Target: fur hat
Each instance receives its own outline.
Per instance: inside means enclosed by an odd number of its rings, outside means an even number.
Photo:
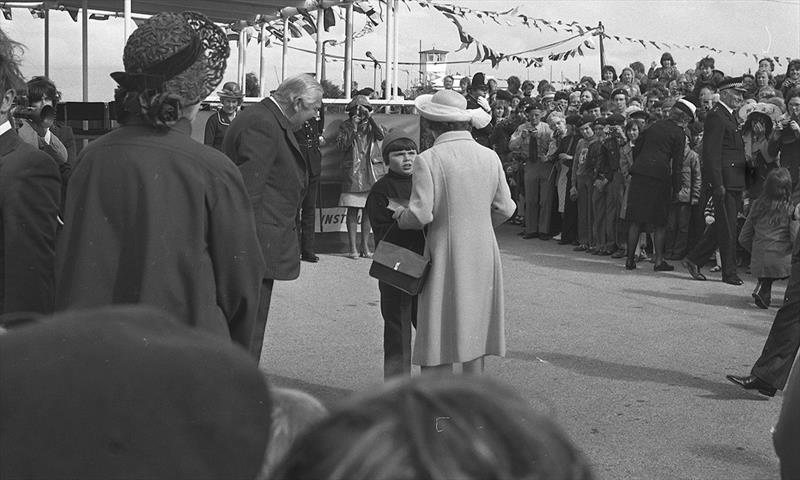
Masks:
[[[135,305],[66,312],[30,325],[24,325],[0,336],[0,409],[2,420],[0,478],[129,478],[169,479],[186,478],[255,478],[262,466],[269,437],[272,403],[266,378],[246,351],[227,340],[184,324],[156,308]]]

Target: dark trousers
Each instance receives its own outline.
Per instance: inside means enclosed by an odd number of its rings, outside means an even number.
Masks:
[[[314,239],[315,241],[315,209],[317,201],[320,179],[320,175],[309,177],[309,184],[301,204],[301,209],[299,213],[299,228],[298,230],[301,255],[306,256],[313,256],[315,253]]]
[[[572,186],[571,176],[567,177],[566,195],[563,215],[561,227],[561,234],[562,242],[572,242],[577,241],[578,235],[578,206],[577,201],[572,200],[569,193]]]
[[[800,345],[800,253],[796,247],[792,259],[791,275],[785,293],[783,306],[778,310],[762,352],[752,369],[752,374],[776,388],[783,390]]]
[[[741,191],[728,191],[723,195],[714,195],[715,222],[706,230],[696,246],[687,256],[690,261],[702,267],[718,247],[720,251],[722,276],[725,278],[736,275],[736,254],[737,232],[736,224],[737,214],[741,206]]]
[[[667,236],[665,250],[665,254],[669,257],[685,257],[687,250],[692,206],[688,203],[676,203],[670,205],[667,227]]]
[[[260,361],[265,331],[270,305],[272,292],[274,283],[274,279],[262,279],[262,283],[260,293],[259,305],[258,305],[256,321],[254,325],[249,346],[250,353],[255,357],[257,361]]]
[[[592,202],[593,181],[591,177],[585,176],[577,176],[576,180],[576,184],[578,195],[577,199],[578,223],[577,229],[578,233],[578,241],[582,244],[587,246],[593,243],[592,228],[593,219]]]
[[[388,379],[394,376],[401,375],[409,376],[411,371],[411,330],[412,324],[416,329],[417,317],[417,296],[411,296],[383,282],[378,282],[380,293],[380,301],[381,311],[384,321],[384,378]]]

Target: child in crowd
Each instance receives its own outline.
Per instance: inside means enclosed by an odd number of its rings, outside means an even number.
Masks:
[[[594,117],[585,113],[581,118],[578,130],[581,137],[575,149],[571,171],[571,182],[570,197],[577,202],[578,220],[577,232],[579,245],[575,247],[573,251],[584,251],[588,250],[591,237],[592,218],[591,213],[591,197],[593,177],[593,172],[587,163],[587,157],[590,143],[594,135],[593,127]]]
[[[691,208],[699,203],[702,184],[699,156],[690,147],[687,139],[679,180],[680,189],[674,193],[667,224],[667,244],[665,253],[669,260],[681,260],[686,255],[691,217]]]
[[[770,171],[765,181],[761,194],[752,206],[739,237],[739,243],[751,253],[751,273],[759,280],[752,294],[756,305],[763,310],[770,307],[772,283],[776,280],[788,278],[790,274],[792,248],[797,232],[797,216],[800,211],[800,206],[796,209],[791,205],[792,179],[787,168],[778,168]]]
[[[606,182],[598,175],[598,168],[602,155],[602,145],[607,136],[607,124],[605,118],[601,116],[594,119],[594,136],[589,144],[587,156],[586,160],[587,166],[592,172],[590,201],[589,199],[592,220],[590,230],[591,232],[588,253],[599,255],[604,255],[606,252],[603,245],[599,244],[604,237],[600,233],[601,225],[598,221],[598,218],[605,207],[605,201],[604,188]],[[603,187],[598,187],[601,183]]]
[[[392,216],[395,210],[390,206],[391,202],[406,205],[411,196],[413,163],[417,153],[417,144],[408,133],[399,128],[389,131],[384,139],[382,151],[384,161],[388,166],[389,172],[374,184],[366,200],[366,211],[373,229],[376,247],[383,239],[422,254],[424,249],[425,241],[422,230],[400,230]],[[383,282],[379,282],[381,313],[384,320],[384,375],[386,379],[396,375],[410,375],[411,367],[411,326],[416,327],[417,297],[409,295]]]

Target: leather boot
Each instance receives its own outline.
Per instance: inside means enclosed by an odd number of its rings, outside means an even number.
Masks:
[[[769,308],[771,301],[771,295],[772,279],[760,278],[759,277],[757,287],[752,296],[753,296],[756,305],[760,308],[765,309]]]

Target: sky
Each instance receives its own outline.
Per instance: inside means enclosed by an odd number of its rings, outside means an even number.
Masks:
[[[757,63],[752,56],[743,56],[742,52],[782,57],[782,65],[775,66],[777,73],[785,73],[785,57],[800,58],[800,0],[459,0],[435,2],[480,10],[505,11],[516,7],[518,13],[551,21],[576,22],[591,27],[603,23],[606,34],[697,47],[704,44],[723,51],[718,53],[696,48],[669,48],[680,70],[693,68],[698,59],[709,54],[715,58],[717,68],[729,74],[739,74],[756,69]],[[449,50],[447,61],[469,61],[475,57],[475,46],[452,54],[460,45],[457,27],[436,10],[422,8],[412,1],[409,8],[401,6],[399,10],[399,58],[401,62],[417,62],[419,48]],[[581,74],[599,78],[600,63],[598,37],[592,37],[593,50],[584,46],[585,57],[576,56],[566,61],[545,61],[542,67],[526,67],[515,62],[503,62],[494,70],[490,62],[449,64],[447,73],[471,75],[479,71],[502,80],[511,75],[533,80],[577,79]],[[113,18],[105,21],[89,21],[90,66],[89,101],[109,101],[113,95],[114,83],[107,74],[122,69],[123,19]],[[67,100],[81,100],[81,26],[65,12],[51,12],[51,76]],[[509,54],[532,49],[567,38],[572,34],[526,27],[515,17],[510,17],[514,25],[501,25],[469,15],[461,22],[465,31],[495,51]],[[43,74],[44,22],[31,16],[27,11],[15,9],[12,22],[0,17],[0,26],[9,36],[27,45],[22,72],[29,76]],[[650,45],[605,39],[604,43],[606,63],[615,66],[618,72],[632,61],[657,62],[663,52]],[[369,50],[380,60],[385,59],[386,34],[382,23],[371,33],[355,40],[354,57],[363,59]],[[279,43],[274,42],[265,51],[265,84],[269,90],[280,82],[281,50]],[[286,62],[288,75],[315,71],[315,56],[291,49]],[[373,68],[367,63],[355,63],[354,78],[361,87],[373,85]],[[260,49],[255,41],[247,49],[246,71],[259,73]],[[418,78],[417,65],[402,65],[398,76],[400,87],[405,88]],[[327,78],[337,84],[343,84],[343,62],[329,61],[326,68]],[[344,22],[337,18],[337,26],[322,34],[322,39],[344,40]],[[232,52],[225,80],[236,80],[238,50],[232,42]],[[307,36],[289,41],[291,47],[315,50],[314,38]],[[344,55],[344,45],[327,46],[327,54]],[[366,24],[366,16],[355,15],[354,30],[358,31]],[[588,36],[566,43],[555,51],[576,47]],[[546,56],[546,52],[519,56]]]

